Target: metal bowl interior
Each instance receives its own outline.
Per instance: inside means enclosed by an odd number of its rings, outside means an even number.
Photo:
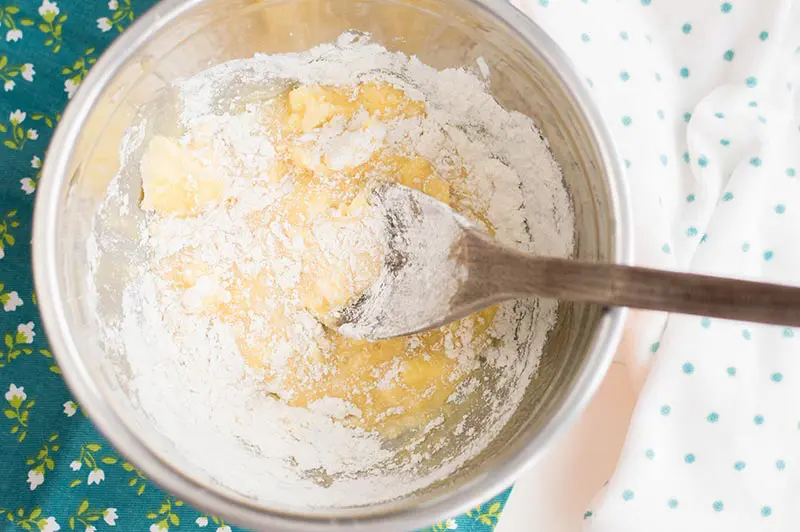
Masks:
[[[619,338],[625,311],[589,305],[560,304],[558,324],[550,334],[538,370],[518,411],[487,448],[449,479],[399,499],[367,506],[331,509],[277,506],[251,500],[216,484],[178,454],[137,411],[120,378],[125,369],[105,353],[93,329],[89,290],[86,242],[92,230],[92,217],[120,163],[118,153],[123,135],[141,106],[155,100],[174,79],[188,76],[227,60],[265,53],[300,51],[334,39],[345,30],[365,31],[387,48],[415,55],[436,68],[472,65],[482,56],[491,70],[491,93],[505,107],[533,117],[548,140],[572,198],[576,221],[576,258],[623,263],[630,261],[627,210],[618,164],[605,131],[578,78],[554,44],[524,16],[503,0],[166,0],[136,22],[101,58],[69,107],[51,145],[37,195],[34,234],[34,264],[37,292],[48,336],[66,380],[85,411],[119,451],[144,470],[150,478],[182,498],[244,526],[273,530],[329,530],[333,528],[406,530],[427,524],[475,505],[509,485],[524,466],[533,462],[585,405],[603,377]]]

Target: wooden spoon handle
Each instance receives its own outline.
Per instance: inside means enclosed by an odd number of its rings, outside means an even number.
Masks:
[[[544,266],[546,281],[558,299],[591,302],[612,306],[621,306],[779,325],[800,326],[800,288],[766,283],[746,281],[609,264],[595,264],[567,261],[560,261]]]
[[[530,256],[503,248],[499,253],[496,244],[493,249],[471,250],[471,259],[476,259],[481,278],[487,280],[480,289],[491,299],[503,299],[508,297],[537,296],[569,301],[595,303],[610,306],[620,306],[788,326],[800,326],[800,287],[787,286],[611,264]],[[492,290],[495,297],[489,296]]]

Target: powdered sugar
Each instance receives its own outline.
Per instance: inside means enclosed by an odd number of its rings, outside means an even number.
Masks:
[[[350,33],[333,43],[305,52],[225,62],[177,85],[182,135],[177,144],[224,181],[223,195],[195,217],[148,216],[139,223],[139,261],[122,296],[119,314],[99,317],[107,348],[127,361],[133,378],[128,382],[134,400],[184,458],[226,487],[274,505],[347,506],[391,499],[427,486],[451,474],[486,447],[518,406],[555,316],[555,302],[520,302],[501,305],[487,333],[496,341],[477,347],[471,344],[478,323],[468,322],[442,337],[442,347],[454,369],[447,377],[455,386],[444,408],[393,434],[391,439],[356,422],[372,415],[346,396],[327,394],[309,401],[307,407],[289,406],[298,392],[331,378],[325,359],[327,335],[314,313],[303,309],[295,297],[308,284],[309,252],[319,261],[345,269],[350,290],[373,280],[366,265],[384,253],[379,237],[380,213],[350,197],[348,216],[314,223],[304,235],[296,232],[289,216],[273,217],[282,201],[297,193],[298,182],[273,173],[281,158],[264,124],[260,103],[297,85],[353,86],[372,82],[388,83],[424,105],[425,113],[378,120],[358,110],[349,120],[335,118],[297,138],[298,160],[307,167],[339,171],[369,162],[380,148],[420,156],[446,181],[460,209],[491,230],[499,241],[528,252],[567,257],[572,251],[572,214],[559,171],[529,118],[503,110],[486,92],[485,82],[466,70],[436,71],[413,58],[390,52]],[[118,235],[111,235],[108,219],[114,216],[140,216],[135,176],[142,149],[158,132],[136,130],[122,149],[127,166],[117,177],[98,219],[96,243],[91,244],[95,264],[118,251]],[[394,360],[365,376],[376,390],[390,390],[407,370],[408,361]],[[244,292],[260,294],[252,311],[225,315]],[[391,405],[370,419],[376,424],[403,414],[409,406]],[[414,337],[405,347],[425,361],[427,347]],[[270,320],[286,311],[291,319],[280,323]],[[272,373],[265,376],[258,368],[264,361]],[[297,353],[307,354],[301,367]],[[421,398],[436,393],[433,385]]]

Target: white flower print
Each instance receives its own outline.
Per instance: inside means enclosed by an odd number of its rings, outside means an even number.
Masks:
[[[108,4],[108,8],[113,11],[118,9],[118,0],[109,0]]]
[[[15,82],[13,80],[9,80],[4,82],[4,92],[8,92],[13,90],[15,86]]]
[[[18,387],[12,383],[9,387],[9,390],[5,394],[5,398],[9,403],[15,400],[20,403],[26,400],[27,396],[24,391],[24,387]]]
[[[64,409],[63,412],[69,417],[74,416],[77,411],[77,404],[73,401],[68,401],[63,404]],[[80,468],[80,463],[77,469],[73,468],[74,471]]]
[[[102,17],[97,19],[97,26],[100,30],[104,32],[108,32],[112,27],[111,20],[106,17]]]
[[[8,298],[6,302],[3,304],[3,308],[6,312],[15,311],[18,307],[23,305],[23,302],[16,291],[13,291],[7,294]]]
[[[35,169],[36,169],[40,168],[42,163],[41,159],[37,156],[33,156],[32,160],[31,161],[31,167]]]
[[[54,517],[51,516],[42,522],[37,523],[41,532],[58,532],[61,528]]]
[[[68,95],[68,99],[71,99],[76,91],[80,83],[75,83],[74,79],[67,79],[64,83],[64,90]]]
[[[18,109],[10,114],[9,117],[11,124],[18,125],[25,121],[26,113]]]
[[[70,464],[70,469],[73,471],[77,471],[81,469],[82,463],[79,461],[72,461]]]
[[[6,41],[9,42],[15,42],[22,38],[23,35],[21,30],[19,29],[10,29],[6,34]]]
[[[3,248],[0,248],[0,258],[1,260],[4,256],[5,255],[4,250]]]
[[[200,527],[206,527],[208,524],[208,518],[205,516],[201,516],[196,519],[196,524]]]
[[[38,10],[39,14],[43,17],[49,13],[55,15],[59,14],[60,11],[58,7],[56,2],[51,2],[48,0],[44,0]]]
[[[106,523],[110,526],[115,526],[115,522],[118,517],[116,512],[116,508],[108,508],[103,511],[103,518]]]
[[[90,472],[88,476],[87,485],[96,484],[100,484],[105,478],[103,469],[96,468]]]
[[[36,489],[40,485],[44,482],[44,475],[42,471],[34,469],[28,471],[27,481],[30,485],[30,490],[32,491]]]
[[[31,83],[35,74],[34,65],[31,63],[26,63],[21,67],[20,71],[22,78]]]
[[[35,190],[35,182],[30,178],[24,178],[20,180],[21,185],[21,189],[28,195],[32,194]]]
[[[217,528],[216,532],[231,532],[231,528],[229,526],[225,525]]]
[[[26,133],[27,138],[30,140],[34,140],[38,139],[38,132],[34,129],[28,129]]]
[[[458,528],[458,526],[457,522],[453,519],[448,519],[445,523],[446,528],[449,530],[454,530]]]
[[[29,322],[25,324],[19,324],[17,328],[17,332],[21,334],[24,338],[24,342],[28,344],[32,343],[35,336],[34,328],[35,326],[33,322]]]
[[[169,529],[163,529],[156,523],[152,523],[149,530],[151,532],[163,532]]]
[[[87,526],[84,532],[96,532],[97,528],[91,525],[90,525],[88,526]]]

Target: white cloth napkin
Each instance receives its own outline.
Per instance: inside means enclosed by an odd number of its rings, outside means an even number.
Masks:
[[[582,73],[609,125],[625,166],[634,214],[637,264],[696,272],[800,284],[800,131],[800,1],[779,0],[518,0],[513,2],[541,26],[560,45]],[[616,473],[585,517],[589,532],[798,530],[796,509],[800,501],[800,330],[675,315],[637,312],[630,318],[620,354],[632,369],[631,380],[641,392]]]

